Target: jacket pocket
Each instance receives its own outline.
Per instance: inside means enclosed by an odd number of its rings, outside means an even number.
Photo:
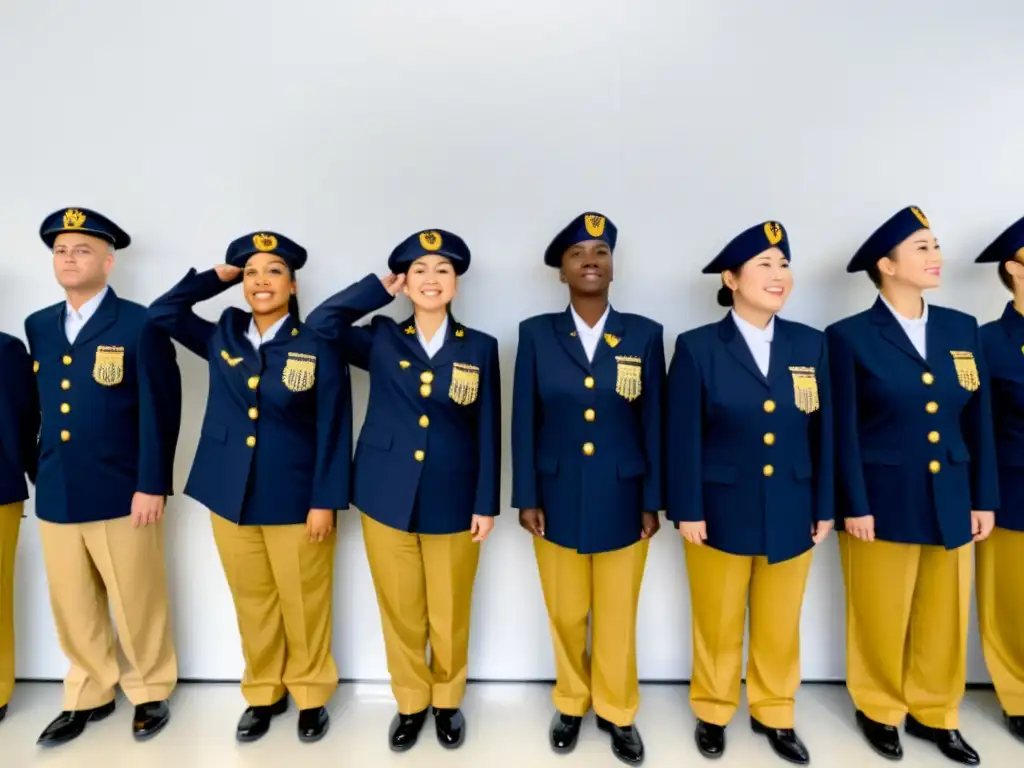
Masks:
[[[227,428],[223,424],[211,422],[204,422],[201,431],[201,436],[210,440],[224,444],[227,440]]]
[[[393,437],[391,433],[381,428],[371,425],[364,424],[360,432],[359,438],[358,442],[384,451],[390,451],[393,443]]]

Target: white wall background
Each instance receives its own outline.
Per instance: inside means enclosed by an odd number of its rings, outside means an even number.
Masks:
[[[127,1],[5,0],[0,5],[0,294],[0,328],[22,336],[25,315],[60,298],[46,249],[35,235],[42,216],[62,206],[81,205],[109,213],[136,238],[118,262],[113,284],[121,294],[147,304],[191,268],[218,263],[229,240],[255,228],[279,229],[312,251],[299,285],[306,309],[369,271],[381,273],[392,245],[420,227],[447,227],[467,237],[475,258],[458,299],[460,319],[500,338],[507,419],[518,320],[565,306],[565,290],[540,260],[549,238],[573,215],[591,206],[608,213],[621,228],[613,303],[664,322],[669,352],[678,331],[718,319],[717,282],[698,271],[735,232],[764,218],[779,217],[792,233],[796,290],[784,315],[819,326],[867,306],[874,296],[866,277],[844,275],[847,257],[878,223],[903,204],[919,204],[930,217],[948,256],[944,287],[932,299],[993,319],[1006,298],[992,268],[970,264],[984,244],[1024,211],[1024,51],[1020,44],[1024,5],[998,0],[831,0],[557,0],[377,0],[373,2],[185,0],[157,5]],[[552,654],[531,544],[507,507],[483,555],[475,596],[470,673],[475,678],[529,679],[553,676]],[[237,679],[243,667],[233,610],[204,509],[180,495],[170,505],[168,554],[181,673],[186,678]],[[641,676],[650,680],[689,678],[691,661],[688,591],[679,538],[670,527],[655,540],[647,569],[639,623]],[[342,517],[337,565],[335,649],[344,678],[386,678],[379,619],[354,510]],[[25,678],[60,678],[66,667],[53,630],[37,533],[31,516],[23,529],[17,564],[18,675]],[[843,678],[843,601],[835,538],[817,553],[803,613],[804,678]],[[196,446],[207,384],[206,364],[181,349],[186,399],[175,481],[182,489]],[[969,667],[971,681],[988,680],[975,638]],[[355,373],[357,429],[362,420],[367,378]],[[201,308],[210,318],[241,295],[232,293]],[[507,434],[502,502],[509,496]]]

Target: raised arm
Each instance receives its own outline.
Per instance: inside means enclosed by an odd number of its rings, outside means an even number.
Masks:
[[[193,311],[193,306],[202,301],[210,299],[241,281],[240,271],[232,267],[234,276],[224,268],[224,275],[215,268],[199,273],[193,267],[176,286],[152,303],[149,309],[149,317],[153,323],[192,352],[205,359],[208,355],[208,343],[216,328],[216,324],[199,317]]]
[[[368,369],[373,331],[371,327],[362,327],[353,325],[366,315],[383,307],[391,302],[404,281],[404,275],[399,278],[393,275],[383,280],[371,274],[354,284],[327,299],[312,311],[305,320],[306,325],[328,341],[340,344],[347,361],[364,370]]]

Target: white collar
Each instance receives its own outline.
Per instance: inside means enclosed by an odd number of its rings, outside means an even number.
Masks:
[[[272,340],[287,321],[290,315],[286,314],[277,321],[261,336],[253,318],[251,318],[248,330],[249,337],[255,340],[259,340],[261,344],[266,343]]]
[[[69,317],[76,317],[85,320],[89,319],[96,311],[109,291],[109,286],[105,285],[101,291],[87,301],[77,310],[73,308],[70,302],[66,300],[66,312]]]
[[[445,339],[449,322],[449,315],[446,313],[441,323],[429,343],[426,339],[414,317],[414,323],[420,342],[425,345],[437,343],[436,342],[439,336],[441,340]]]
[[[772,343],[774,335],[774,327],[775,317],[774,313],[765,328],[759,328],[742,318],[732,309],[730,313],[738,329],[743,336],[750,341],[756,341]]]
[[[571,314],[579,334],[601,335],[607,319],[610,313],[611,305],[609,304],[597,323],[592,327],[582,319],[570,303]]]
[[[884,304],[898,321],[903,325],[910,326],[926,325],[928,320],[929,310],[929,306],[926,300],[922,296],[922,313],[920,318],[908,318],[898,313],[890,302],[879,292],[879,297]]]

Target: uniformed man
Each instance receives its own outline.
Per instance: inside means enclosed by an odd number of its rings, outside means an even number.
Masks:
[[[146,308],[117,296],[107,282],[117,251],[130,245],[130,236],[104,215],[82,208],[67,208],[47,216],[40,228],[41,238],[52,251],[55,274],[67,300],[34,313],[26,321],[26,333],[34,365],[41,412],[36,507],[53,612],[60,644],[71,665],[65,680],[64,710],[42,733],[38,744],[51,747],[77,738],[89,723],[112,714],[117,684],[135,707],[133,733],[138,740],[153,736],[169,722],[168,699],[177,681],[177,665],[167,601],[163,523],[165,497],[172,492],[172,470],[180,422],[181,384],[174,348],[169,338],[148,322]],[[125,661],[119,666],[118,645]],[[109,619],[112,612],[118,640]]]
[[[689,700],[698,720],[695,738],[700,753],[714,759],[725,751],[725,730],[739,706],[747,609],[749,604],[750,644],[746,678],[752,730],[765,736],[776,753],[791,763],[808,764],[809,752],[794,730],[794,697],[800,681],[800,617],[813,548],[832,530],[834,502],[832,412],[824,333],[778,317],[793,287],[788,234],[780,222],[768,220],[735,236],[702,271],[720,276],[719,304],[732,308],[722,320],[679,335],[668,376],[666,456],[667,517],[677,523],[684,543],[692,606],[693,668]]]
[[[976,261],[980,263],[997,263],[1000,280],[1013,295],[1000,319],[981,326],[981,337],[992,380],[993,413],[999,474],[1000,506],[996,513],[996,525],[989,539],[978,545],[976,573],[979,623],[984,654],[1009,731],[1024,742],[1024,566],[1024,385],[1024,217],[1009,227],[985,249]]]
[[[307,325],[331,340],[340,340],[347,360],[370,375],[369,403],[354,457],[353,502],[360,509],[364,541],[378,602],[392,688],[398,709],[389,728],[389,747],[396,752],[412,749],[431,710],[437,741],[450,750],[464,743],[467,722],[461,708],[467,682],[472,596],[482,542],[490,535],[499,509],[501,418],[498,343],[494,337],[456,322],[450,311],[460,277],[470,268],[471,252],[462,237],[439,228],[416,231],[396,246],[387,260],[391,273],[381,280],[372,274],[322,303],[307,317]],[[400,291],[412,301],[413,315],[400,322],[379,314],[366,325],[353,324],[365,315],[389,304]]]
[[[556,711],[550,729],[551,745],[556,752],[568,752],[575,748],[583,718],[593,704],[600,730],[610,733],[613,753],[625,763],[640,764],[645,750],[634,720],[640,703],[636,661],[636,614],[650,538],[659,530],[658,512],[662,507],[662,401],[665,367],[662,326],[644,317],[615,311],[608,302],[618,228],[603,214],[591,212],[576,217],[551,241],[544,262],[557,271],[569,290],[570,305],[563,312],[536,316],[521,323],[515,369],[512,428],[513,476],[512,506],[520,510],[520,524],[532,534],[554,644],[557,679],[553,696]],[[591,654],[587,652],[588,616],[592,633]]]
[[[22,340],[0,332],[0,453],[4,459],[0,463],[0,723],[5,719],[14,684],[15,674],[14,587],[15,556],[24,503],[28,496],[27,476],[34,480],[36,463],[36,442],[39,424],[39,413],[31,362]]]
[[[942,255],[925,213],[910,206],[897,212],[876,230],[851,259],[847,272],[866,271],[881,293],[872,308],[831,325],[826,331],[832,372],[837,462],[837,518],[845,522],[840,541],[847,600],[847,685],[857,710],[857,722],[870,745],[886,758],[899,759],[903,753],[897,728],[906,717],[906,733],[935,743],[950,760],[971,766],[979,762],[978,754],[960,735],[958,711],[965,687],[968,620],[971,597],[972,542],[983,541],[992,531],[999,495],[991,414],[991,384],[976,319],[959,312],[925,303],[922,293],[941,284]]]

